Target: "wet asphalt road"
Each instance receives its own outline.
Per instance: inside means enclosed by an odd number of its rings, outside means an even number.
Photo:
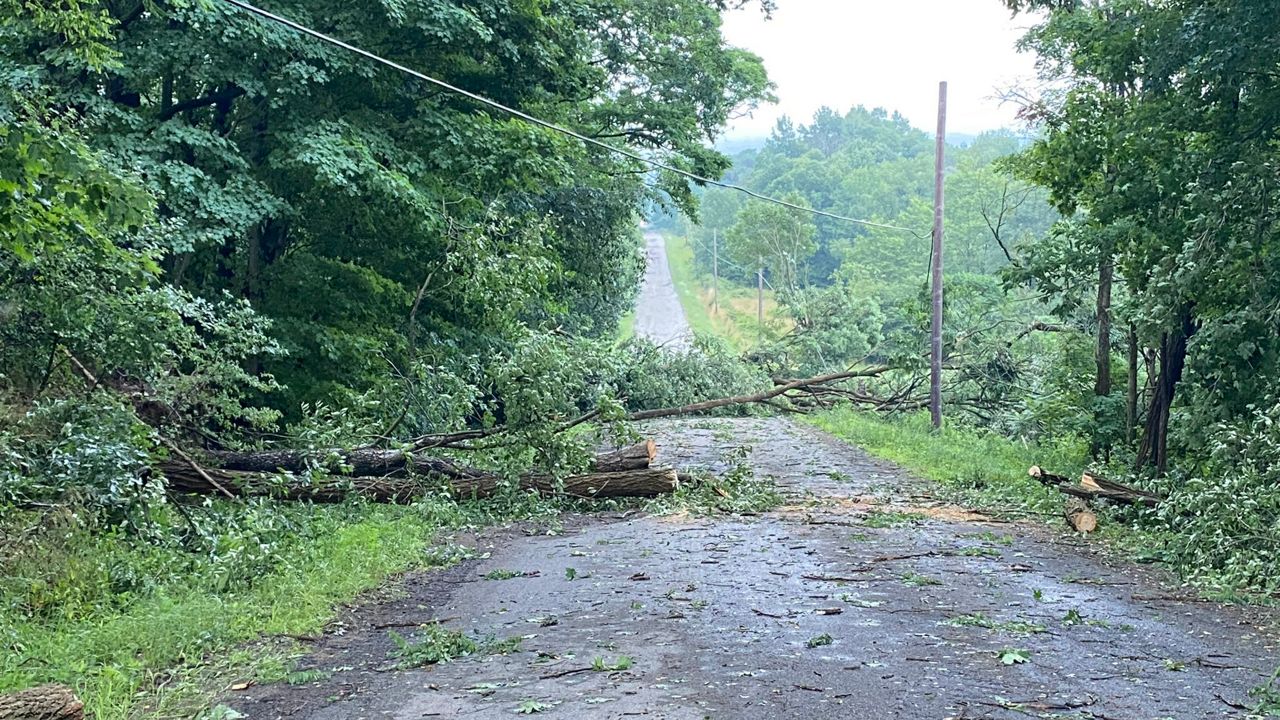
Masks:
[[[814,429],[781,419],[667,421],[649,428],[660,439],[660,462],[724,470],[726,451],[747,446],[757,474],[774,477],[789,497],[785,508],[752,517],[620,516],[574,517],[555,533],[506,530],[468,540],[478,557],[444,571],[409,576],[400,598],[353,610],[336,633],[322,638],[302,666],[337,672],[311,685],[255,687],[227,701],[250,718],[507,718],[528,709],[548,718],[1014,718],[1037,717],[1125,719],[1245,717],[1238,707],[1277,664],[1276,636],[1261,628],[1274,620],[1266,614],[1182,599],[1157,570],[1106,560],[1090,546],[1044,526],[997,523],[929,499],[929,486]],[[420,670],[392,670],[390,627],[412,636],[415,625],[435,621],[478,638],[521,639],[518,652],[478,655]],[[1000,654],[1016,649],[1028,662],[1004,665]],[[594,660],[613,668],[624,655],[631,665],[623,670],[592,670]],[[522,574],[505,580],[484,579],[494,569]]]
[[[646,233],[646,271],[637,305],[635,320],[635,331],[638,336],[649,339],[657,344],[679,349],[686,349],[691,343],[691,331],[674,286],[668,263],[664,237],[656,233]]]

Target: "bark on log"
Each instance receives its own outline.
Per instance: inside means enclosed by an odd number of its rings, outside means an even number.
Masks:
[[[450,474],[437,473],[412,477],[328,477],[312,482],[301,480],[282,481],[279,475],[207,468],[206,473],[237,496],[271,497],[286,500],[304,500],[320,503],[339,503],[354,495],[382,503],[407,503],[435,493],[446,492],[458,499],[491,497],[505,485],[502,478],[468,469]],[[560,493],[576,497],[650,497],[675,491],[679,481],[676,470],[643,468],[566,477],[561,484],[548,476],[529,475],[519,478],[519,488],[549,495]],[[182,494],[213,494],[218,490],[202,476],[183,464],[167,463],[161,466],[171,491]]]
[[[314,451],[282,450],[240,452],[220,451],[208,452],[209,465],[224,470],[255,473],[275,473],[281,471],[303,473],[314,467],[320,467],[333,474],[355,477],[383,477],[402,473],[409,466],[409,456],[400,450],[362,449],[348,451],[335,449]],[[651,439],[640,443],[598,455],[593,461],[592,470],[598,472],[611,472],[647,468],[656,453],[656,446]],[[413,472],[420,475],[445,474],[450,476],[467,474],[465,469],[436,458],[412,455]]]
[[[1064,516],[1067,522],[1075,531],[1087,534],[1094,531],[1097,527],[1097,517],[1088,506],[1084,500],[1074,497],[1069,497],[1066,502]]]
[[[599,454],[594,458],[592,468],[593,472],[615,472],[648,468],[656,456],[657,448],[656,443],[650,438],[639,443],[607,452]]]
[[[84,705],[68,687],[54,684],[48,684],[13,693],[0,695],[0,720],[84,720]]]

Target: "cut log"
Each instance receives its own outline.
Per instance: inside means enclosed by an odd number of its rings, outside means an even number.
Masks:
[[[256,473],[272,473],[281,472],[304,473],[314,468],[321,468],[331,474],[353,477],[384,477],[403,473],[411,462],[415,473],[421,475],[431,475],[437,473],[453,474],[462,471],[450,463],[434,458],[407,454],[399,450],[370,449],[346,450],[323,450],[213,451],[208,453],[207,465],[225,470]],[[656,454],[656,446],[651,439],[636,444],[600,454],[593,461],[592,470],[598,472],[611,472],[647,468]]]
[[[84,720],[84,705],[70,689],[62,685],[48,684],[12,693],[0,695],[0,720]]]
[[[327,477],[313,481],[299,479],[287,480],[275,474],[209,469],[202,475],[181,462],[161,464],[170,491],[174,493],[208,495],[219,491],[204,475],[209,476],[236,495],[244,497],[271,497],[284,500],[304,500],[319,503],[337,503],[356,496],[376,502],[406,503],[445,491],[457,499],[492,497],[507,485],[504,479],[498,476],[458,467],[440,461],[433,473],[412,477]],[[674,491],[680,482],[674,469],[638,469],[570,476],[559,482],[549,476],[529,475],[519,478],[518,485],[521,490],[532,490],[547,495],[561,494],[586,498],[611,497],[650,497]]]
[[[651,438],[638,443],[611,451],[599,454],[594,459],[592,468],[593,472],[613,472],[648,468],[656,456],[657,448],[656,444]]]
[[[1085,500],[1075,497],[1068,497],[1066,503],[1064,515],[1067,522],[1075,531],[1087,534],[1094,531],[1097,527],[1097,516],[1088,506]]]

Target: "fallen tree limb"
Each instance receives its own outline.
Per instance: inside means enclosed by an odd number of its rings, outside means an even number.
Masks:
[[[845,371],[806,379],[790,380],[777,379],[772,389],[754,394],[714,399],[677,407],[638,411],[627,415],[625,419],[634,421],[693,414],[732,405],[763,403],[788,392],[811,385],[822,385],[837,381],[860,377],[870,377],[886,372],[889,368],[878,367],[862,370]]]
[[[62,685],[48,684],[12,693],[0,695],[0,720],[82,720],[84,716],[84,705],[70,689]]]
[[[1091,473],[1084,473],[1079,484],[1075,484],[1067,477],[1046,472],[1038,466],[1032,466],[1028,471],[1028,475],[1064,494],[1085,500],[1105,499],[1122,504],[1141,505],[1148,507],[1155,507],[1163,500],[1161,496],[1136,488],[1107,480]]]
[[[239,497],[269,497],[285,500],[302,500],[320,503],[340,503],[351,497],[360,497],[380,503],[406,503],[444,492],[457,499],[492,497],[508,484],[502,477],[437,461],[437,465],[432,472],[410,477],[327,477],[315,480],[290,478],[275,474],[206,468],[203,474],[193,472],[189,466],[181,463],[163,463],[161,467],[172,493],[206,495],[218,492],[206,477],[211,476],[221,485]],[[650,497],[674,491],[680,482],[676,470],[645,468],[570,476],[559,482],[550,476],[528,475],[520,477],[517,482],[519,489],[547,495],[559,494],[585,498],[618,497]]]

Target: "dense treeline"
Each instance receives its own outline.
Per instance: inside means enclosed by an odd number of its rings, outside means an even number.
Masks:
[[[770,96],[760,59],[723,42],[719,14],[749,0],[401,0],[354,4],[322,0],[273,0],[269,9],[467,89],[664,163],[871,225],[812,215],[706,188],[477,105],[214,0],[0,0],[0,645],[0,690],[50,679],[80,682],[101,717],[122,717],[159,682],[153,673],[253,637],[277,610],[316,597],[282,632],[313,626],[329,606],[415,561],[434,528],[519,514],[532,497],[509,491],[478,509],[439,492],[408,511],[181,496],[162,477],[167,466],[195,478],[212,451],[294,447],[307,462],[279,474],[291,489],[338,474],[350,447],[436,454],[508,479],[529,471],[560,477],[587,467],[591,447],[628,408],[677,405],[858,366],[858,377],[810,391],[806,408],[838,402],[885,411],[915,411],[925,403],[933,139],[886,110],[821,111],[805,125],[782,121],[763,145],[728,158],[710,148],[727,119]],[[1037,23],[1023,42],[1041,58],[1042,86],[1021,96],[1028,137],[997,131],[948,147],[945,401],[949,422],[1033,444],[1087,448],[1095,463],[1167,498],[1156,508],[1124,509],[1123,518],[1161,533],[1160,552],[1193,574],[1228,587],[1274,592],[1280,582],[1280,275],[1275,172],[1280,136],[1280,5],[1233,0],[1005,0]],[[704,337],[689,354],[614,342],[643,270],[637,222],[654,208],[681,218],[704,272],[716,246],[722,279],[750,285],[760,269],[786,315],[740,358]]]
[[[395,425],[398,437],[455,430],[523,414],[557,417],[594,393],[610,394],[611,378],[586,376],[555,389],[573,397],[561,408],[524,406],[545,392],[517,388],[540,352],[595,354],[591,339],[610,339],[634,296],[642,266],[636,212],[659,195],[674,207],[690,207],[689,186],[675,175],[645,173],[636,163],[456,97],[222,3],[97,2],[58,4],[9,0],[3,30],[6,210],[0,391],[21,423],[64,412],[57,406],[70,387],[112,390],[100,399],[185,445],[253,442],[258,432],[336,412],[361,425]],[[345,3],[275,2],[273,10],[496,100],[704,175],[722,174],[729,160],[705,147],[730,115],[767,96],[768,84],[758,58],[725,45],[719,34],[720,2],[640,3],[593,0],[547,3],[420,1],[354,9]]]
[[[1159,485],[1174,495],[1163,520],[1184,540],[1174,545],[1181,561],[1200,570],[1222,570],[1235,579],[1274,589],[1280,565],[1280,494],[1275,490],[1279,366],[1275,178],[1280,117],[1276,68],[1280,20],[1275,2],[1009,2],[1013,10],[1045,13],[1023,42],[1037,53],[1048,90],[1025,106],[1024,115],[1044,128],[1044,137],[1019,159],[1019,175],[1048,189],[1055,205],[1070,216],[1016,257],[1016,277],[1034,282],[1054,311],[1064,317],[1093,311],[1095,344],[1093,381],[1098,449],[1119,448],[1138,472],[1162,475]],[[1122,367],[1129,382],[1121,386],[1112,365]]]

